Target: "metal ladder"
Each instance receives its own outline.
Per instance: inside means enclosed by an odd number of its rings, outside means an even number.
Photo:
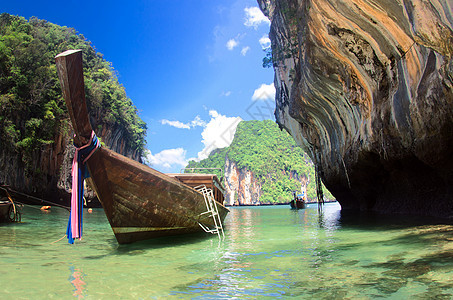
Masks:
[[[200,214],[200,216],[208,214],[210,215],[208,217],[213,217],[214,227],[212,229],[205,225],[198,221],[198,223],[202,229],[206,232],[213,234],[217,234],[220,239],[224,239],[225,237],[222,222],[219,215],[215,198],[214,198],[212,189],[207,188],[204,184],[199,186],[195,187],[195,189],[203,194],[207,211]]]

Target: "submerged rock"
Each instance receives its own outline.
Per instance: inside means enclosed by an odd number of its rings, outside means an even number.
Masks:
[[[258,0],[261,9],[271,20],[272,62],[275,70],[276,102],[276,119],[309,154],[317,166],[324,183],[345,210],[367,210],[391,213],[406,213],[453,217],[453,30],[452,1],[390,0],[353,0]]]

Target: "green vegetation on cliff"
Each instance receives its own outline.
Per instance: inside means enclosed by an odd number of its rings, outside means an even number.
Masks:
[[[130,147],[141,155],[144,149],[146,130],[146,125],[137,114],[137,110],[125,93],[124,87],[119,83],[112,67],[91,45],[84,37],[71,28],[63,27],[32,17],[28,22],[25,18],[2,13],[0,17],[0,143],[3,148],[20,154],[28,172],[37,172],[30,168],[33,157],[42,147],[53,143],[59,132],[68,131],[68,118],[57,75],[54,57],[59,53],[69,49],[83,49],[83,54],[86,92],[88,105],[95,128],[100,129],[105,125],[119,127],[124,133],[124,138]]]
[[[308,179],[307,194],[309,200],[315,201],[316,193],[314,167],[311,161],[301,148],[297,146],[292,137],[285,131],[281,131],[276,123],[270,120],[262,121],[243,121],[239,123],[233,140],[230,146],[222,149],[218,149],[212,152],[208,158],[198,162],[190,161],[187,168],[225,168],[225,162],[227,158],[237,164],[238,169],[246,169],[252,172],[261,184],[261,192],[260,203],[272,203],[287,202],[291,197],[293,191],[300,191],[301,187],[300,179],[304,177]]]

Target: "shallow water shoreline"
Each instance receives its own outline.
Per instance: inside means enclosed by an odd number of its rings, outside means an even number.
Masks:
[[[7,283],[0,288],[0,296],[4,299],[24,298],[29,299],[71,299],[75,297],[91,299],[133,298],[161,299],[168,297],[178,299],[224,299],[229,298],[252,299],[261,298],[278,299],[290,296],[305,299],[357,298],[368,299],[379,297],[399,299],[415,298],[424,299],[429,298],[450,299],[453,295],[453,226],[448,224],[424,225],[396,219],[392,222],[382,223],[372,219],[352,222],[344,218],[337,203],[325,204],[323,211],[319,214],[316,206],[309,205],[306,209],[295,211],[283,206],[247,207],[231,207],[225,226],[226,239],[220,242],[218,237],[203,234],[163,238],[126,245],[118,245],[102,209],[94,209],[92,214],[85,213],[84,237],[71,246],[65,239],[58,241],[64,234],[67,225],[68,211],[56,208],[47,213],[25,207],[24,222],[0,227],[0,268],[8,272],[0,272],[0,280]]]

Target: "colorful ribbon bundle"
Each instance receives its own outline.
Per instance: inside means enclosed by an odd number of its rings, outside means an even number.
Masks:
[[[86,162],[91,156],[100,146],[100,142],[94,132],[92,131],[91,139],[88,144],[76,149],[74,156],[72,168],[72,185],[71,210],[67,230],[67,237],[70,244],[74,244],[74,239],[78,238],[80,240],[82,236],[83,220],[83,205],[84,183],[84,179],[90,176],[87,168],[85,164]]]

